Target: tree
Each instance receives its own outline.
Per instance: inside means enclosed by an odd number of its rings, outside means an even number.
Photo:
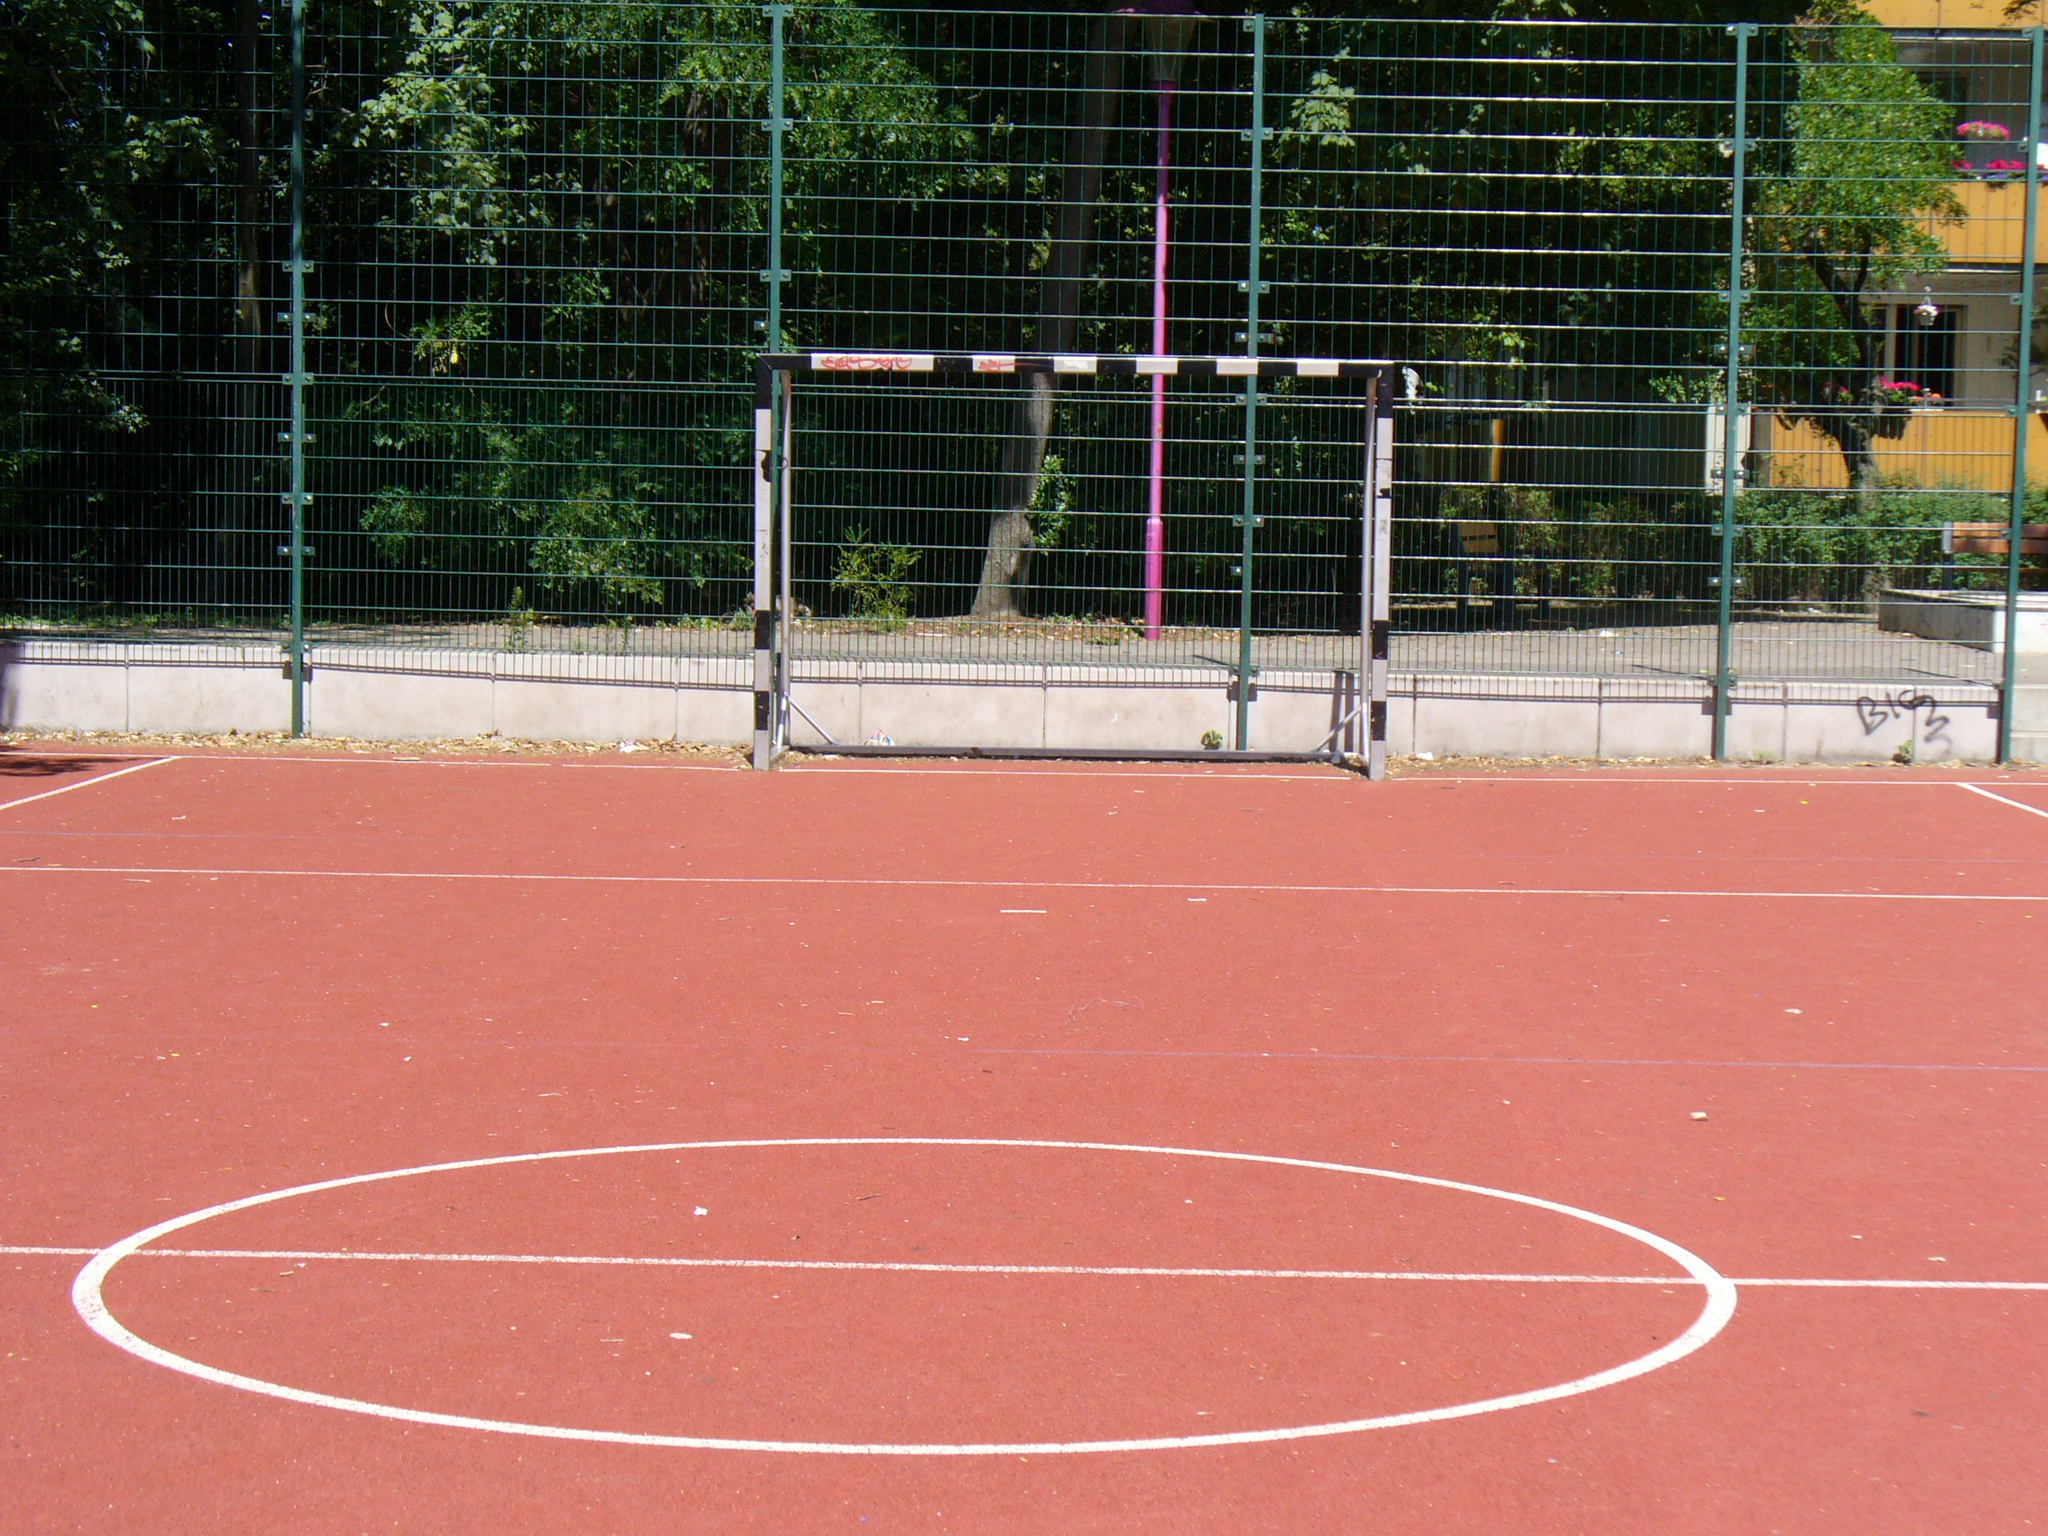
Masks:
[[[1050,354],[1072,352],[1079,314],[1081,285],[1089,265],[1108,134],[1117,121],[1121,94],[1120,82],[1128,46],[1129,18],[1120,14],[1097,18],[1091,28],[1076,115],[1068,130],[1060,201],[1040,283],[1040,315],[1032,338],[1035,351]],[[1053,379],[1033,374],[1015,405],[998,476],[1001,504],[991,519],[983,564],[970,613],[976,619],[999,620],[1020,617],[1033,538],[1030,513],[1038,503],[1053,415]]]
[[[1819,0],[1795,31],[1790,60],[1797,88],[1786,114],[1779,161],[1753,182],[1757,298],[1745,330],[1756,337],[1758,397],[1786,419],[1809,422],[1840,449],[1851,486],[1867,490],[1877,479],[1872,445],[1897,394],[1882,378],[1886,315],[1873,296],[1897,290],[1909,277],[1945,266],[1948,254],[1931,227],[1960,220],[1963,211],[1952,190],[1954,111],[1898,62],[1890,36],[1853,0]]]
[[[262,575],[243,581],[276,541],[252,537],[277,504],[258,484],[275,454],[275,442],[252,426],[250,390],[216,381],[271,370],[261,251],[276,177],[252,147],[270,82],[249,32],[254,8],[204,0],[18,0],[0,8],[0,78],[10,106],[0,125],[0,404],[10,428],[0,459],[0,518],[29,556],[1,561],[16,602],[78,612],[144,599],[260,605]],[[176,570],[172,591],[149,588],[151,570]]]
[[[10,107],[0,118],[0,231],[0,407],[17,429],[0,457],[0,496],[6,495],[53,450],[27,423],[58,411],[97,430],[129,433],[143,425],[140,413],[104,382],[93,342],[153,244],[147,183],[167,167],[196,178],[218,156],[218,142],[198,117],[155,111],[146,82],[157,51],[136,0],[19,0],[0,9],[0,83]]]
[[[510,589],[552,595],[562,607],[623,613],[699,608],[689,594],[743,572],[745,495],[734,474],[747,453],[741,387],[750,379],[766,258],[768,33],[757,4],[581,4],[563,0],[407,0],[389,72],[339,125],[321,167],[345,242],[359,241],[365,202],[381,208],[380,249],[370,258],[340,242],[329,261],[341,333],[360,340],[356,366],[381,382],[356,390],[347,414],[366,429],[382,482],[362,506],[361,525],[391,565],[476,581],[471,610]],[[787,23],[788,161],[814,177],[830,167],[857,179],[892,159],[919,168],[912,194],[934,198],[956,181],[965,138],[873,13],[842,0],[798,8]],[[864,212],[854,198],[821,199],[792,225],[782,260],[814,285],[815,249]],[[448,581],[421,587],[447,603]]]

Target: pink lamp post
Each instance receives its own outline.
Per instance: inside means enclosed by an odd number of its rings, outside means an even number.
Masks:
[[[1167,276],[1168,272],[1170,148],[1173,99],[1186,50],[1198,22],[1204,19],[1188,0],[1150,0],[1127,11],[1143,17],[1150,71],[1158,102],[1158,134],[1155,167],[1155,212],[1152,353],[1157,357],[1167,353]],[[1144,535],[1144,634],[1150,640],[1160,635],[1163,619],[1165,533],[1164,522],[1164,469],[1165,375],[1154,373],[1151,383],[1148,506]]]

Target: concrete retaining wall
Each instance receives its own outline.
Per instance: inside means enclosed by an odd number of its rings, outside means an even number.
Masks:
[[[2005,600],[2003,593],[1892,589],[1882,593],[1878,607],[1880,629],[2002,653],[2004,644]],[[2026,592],[2020,595],[2015,630],[2015,650],[2022,656],[2048,655],[2048,593]]]
[[[306,697],[312,734],[382,741],[480,736],[598,741],[672,739],[740,745],[751,737],[751,697],[744,659],[607,658],[351,651],[317,653]],[[799,743],[891,741],[898,745],[1082,748],[1200,748],[1205,731],[1233,739],[1235,710],[1225,674],[1041,666],[850,662],[807,667],[794,685]],[[1711,749],[1710,692],[1695,679],[1396,675],[1388,724],[1394,755],[1604,758],[1701,758]],[[282,731],[288,725],[289,691],[276,651],[264,644],[190,646],[68,642],[60,649],[17,643],[0,662],[0,723],[11,729],[123,730],[214,734]],[[1908,746],[1918,761],[1989,761],[1996,750],[1997,691],[1984,685],[1772,682],[1741,685],[1730,718],[1730,755],[1748,760],[1886,761]],[[1274,671],[1262,677],[1251,711],[1252,746],[1267,750],[1317,751],[1350,706],[1350,674]],[[2014,717],[2019,747],[2048,753],[2048,689],[2027,688]]]

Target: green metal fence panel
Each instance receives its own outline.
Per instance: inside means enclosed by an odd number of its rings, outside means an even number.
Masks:
[[[899,12],[885,37],[820,41],[817,70],[834,88],[792,87],[791,282],[785,325],[791,348],[1004,353],[1226,352],[1243,350],[1248,207],[1247,33],[1233,21],[1123,15]],[[1243,454],[1242,386],[1184,380],[1072,386],[1040,377],[1031,383],[806,382],[797,422],[796,659],[841,659],[874,602],[842,573],[883,561],[906,573],[887,605],[892,636],[864,641],[863,654],[941,669],[1086,661],[1214,674],[1235,646],[1238,505],[1226,491]],[[889,147],[871,154],[822,154],[865,136]],[[1157,474],[1151,460],[1153,400],[1163,417]]]
[[[744,380],[763,331],[770,50],[758,7],[495,3],[437,11],[375,47],[375,63],[338,52],[336,103],[315,192],[320,442],[312,608],[330,643],[556,657],[556,669],[632,677],[666,656],[737,656],[748,575]]]
[[[1731,53],[1721,28],[1274,21],[1271,48],[1279,125],[1268,182],[1277,344],[1295,350],[1368,350],[1406,362],[1408,387],[1399,415],[1393,664],[1396,671],[1703,674],[1711,665],[1713,629],[1706,375],[1726,264]]]
[[[823,4],[651,6],[614,0],[410,0],[369,11],[305,3],[304,539],[291,537],[290,43],[286,16],[106,32],[55,49],[54,84],[15,114],[4,161],[0,618],[39,645],[145,633],[182,655],[253,665],[288,638],[295,557],[314,664],[743,683],[751,571],[749,376],[763,348],[1385,357],[1399,396],[1392,661],[1397,675],[1674,677],[1739,690],[1769,680],[2013,683],[1982,619],[2040,581],[2015,540],[1969,527],[2048,519],[2014,469],[2042,365],[2024,284],[2037,99],[2030,33],[1889,34],[1872,25],[1762,27],[1130,16]],[[1077,664],[1226,685],[1289,661],[1336,669],[1359,625],[1357,402],[1320,380],[1172,381],[1113,382],[1043,387],[991,380],[807,380],[795,405],[794,663],[886,662],[916,676]]]
[[[269,31],[261,26],[210,35],[134,31],[48,38],[46,66],[20,81],[27,98],[11,104],[6,146],[5,319],[0,322],[0,394],[5,397],[5,450],[0,452],[0,538],[4,538],[4,605],[9,618],[107,624],[135,630],[162,623],[273,621],[285,606],[276,432],[281,390],[271,304],[279,180],[254,145],[275,142],[280,118]]]
[[[2003,588],[2003,560],[1942,552],[1946,526],[2006,519],[2015,440],[2012,374],[2017,343],[2031,40],[2026,33],[1892,37],[1874,24],[1760,30],[1754,60],[1755,146],[1751,156],[1741,383],[1752,409],[1750,480],[1737,504],[1735,614],[1742,675],[1993,680],[1998,672],[1988,647],[1951,643],[1972,588]]]

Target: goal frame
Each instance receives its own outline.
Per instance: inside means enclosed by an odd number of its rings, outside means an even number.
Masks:
[[[946,376],[1187,377],[1351,379],[1364,383],[1365,426],[1361,474],[1360,649],[1357,697],[1317,750],[1310,752],[1242,752],[1195,750],[900,748],[831,743],[826,750],[847,754],[945,755],[968,751],[987,756],[1292,760],[1344,760],[1342,741],[1354,721],[1364,721],[1367,776],[1382,779],[1386,771],[1391,603],[1390,582],[1393,475],[1393,365],[1385,361],[1323,358],[1186,355],[939,353],[838,350],[758,354],[754,378],[753,767],[767,770],[791,744],[792,684],[786,632],[791,613],[791,422],[794,380],[801,375],[877,374]]]

